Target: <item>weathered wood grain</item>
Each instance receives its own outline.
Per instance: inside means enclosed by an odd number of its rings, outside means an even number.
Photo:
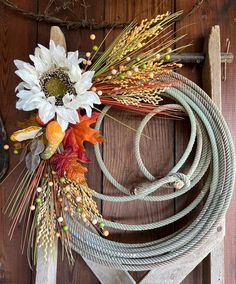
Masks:
[[[0,4],[0,90],[0,109],[5,126],[8,133],[9,134],[17,129],[16,122],[26,116],[26,114],[15,109],[16,96],[14,90],[20,79],[14,74],[15,68],[13,60],[17,58],[25,60],[28,60],[28,56],[29,50],[32,50],[36,43],[37,31],[36,23],[31,23],[9,11],[5,9]],[[28,265],[27,258],[25,253],[22,255],[20,247],[22,231],[22,225],[17,226],[12,240],[10,242],[8,234],[10,227],[10,222],[7,216],[0,215],[0,266],[1,274],[0,283],[31,283],[31,272]],[[17,178],[19,171],[16,170],[14,174],[2,185],[0,187],[0,199],[1,215],[2,213],[2,209]],[[20,0],[14,2],[27,9],[36,10],[36,1]],[[14,167],[19,157],[14,157],[11,155],[10,170]]]
[[[104,122],[104,134],[106,141],[103,150],[105,163],[112,174],[120,183],[131,189],[133,185],[144,181],[145,179],[141,174],[137,166],[134,155],[134,140],[135,132],[113,121],[108,116]],[[141,154],[147,167],[154,176],[164,176],[173,165],[174,151],[173,137],[174,129],[173,121],[155,118],[147,125],[144,133],[152,139],[143,137],[141,141]],[[142,201],[136,201],[126,204],[103,202],[103,213],[105,217],[113,221],[136,224],[149,223],[165,218],[172,215],[174,211],[174,205],[173,201],[157,203],[146,202]],[[171,1],[160,2],[156,0],[152,1],[142,1],[106,0],[105,11],[105,21],[114,21],[118,19],[121,21],[130,21],[135,18],[139,20],[145,18],[149,18],[158,13],[162,13],[173,9]],[[173,231],[173,226],[171,225],[159,230],[140,232],[125,232],[112,230],[111,238],[114,240],[128,242],[132,241],[141,242],[159,238]],[[112,109],[109,114],[118,119],[127,126],[137,129],[140,122],[143,116]],[[120,195],[119,191],[112,186],[105,178],[102,191],[106,194]],[[137,280],[145,274],[142,272],[131,272],[132,276]],[[108,39],[107,44],[117,35],[119,31],[114,31],[110,40]]]

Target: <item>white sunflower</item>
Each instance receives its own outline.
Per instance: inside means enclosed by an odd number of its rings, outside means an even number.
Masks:
[[[93,104],[100,104],[100,100],[97,94],[90,90],[94,73],[93,71],[82,72],[79,65],[83,59],[79,57],[78,51],[66,53],[65,49],[61,46],[57,45],[50,40],[49,49],[39,44],[36,48],[34,55],[29,55],[34,65],[18,60],[13,61],[18,69],[15,73],[23,80],[16,88],[18,100],[16,104],[16,108],[26,111],[38,110],[39,117],[45,124],[55,117],[63,130],[67,129],[69,123],[75,124],[80,121],[77,110],[81,108],[86,110],[87,114],[90,118],[92,111]]]

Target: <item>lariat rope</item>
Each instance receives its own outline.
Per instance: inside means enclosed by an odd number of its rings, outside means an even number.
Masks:
[[[190,80],[176,73],[171,73],[170,75],[162,77],[162,80],[176,79],[182,82],[177,86],[167,89],[163,95],[179,103],[171,106],[184,110],[189,117],[191,128],[191,133],[187,147],[179,161],[165,177],[157,179],[148,171],[142,160],[140,152],[140,141],[143,129],[156,112],[154,111],[145,116],[137,131],[134,143],[135,156],[140,170],[149,181],[137,186],[131,191],[116,181],[107,168],[103,161],[98,144],[95,145],[95,154],[100,167],[105,177],[123,194],[119,196],[112,196],[94,192],[94,197],[111,202],[125,202],[129,204],[136,200],[143,200],[149,202],[157,202],[174,199],[192,190],[195,185],[205,176],[204,183],[200,192],[197,196],[186,208],[172,216],[160,221],[148,224],[126,224],[105,220],[106,226],[120,230],[137,231],[149,230],[162,227],[175,222],[189,213],[205,198],[205,202],[196,218],[179,231],[167,237],[150,242],[131,244],[117,242],[106,239],[97,234],[88,227],[71,219],[69,215],[67,216],[74,250],[87,259],[113,268],[132,271],[149,270],[172,261],[197,248],[206,238],[210,237],[225,214],[231,199],[233,188],[235,169],[235,161],[234,148],[230,133],[224,119],[217,108],[205,92]],[[188,171],[184,174],[181,170],[191,153],[196,143],[195,157]],[[103,119],[110,107],[105,107],[96,124],[96,129],[99,130]],[[175,191],[156,196],[152,194],[162,188],[168,188],[173,187]],[[165,110],[169,105],[163,105],[161,109],[159,107],[156,111]]]

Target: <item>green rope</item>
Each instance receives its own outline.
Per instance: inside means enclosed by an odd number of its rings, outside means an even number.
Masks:
[[[121,196],[111,196],[94,192],[94,197],[111,202],[131,202],[135,200],[143,200],[149,202],[158,202],[175,198],[184,194],[189,191],[205,176],[207,177],[199,194],[185,209],[163,220],[148,224],[126,224],[105,220],[106,226],[121,230],[138,231],[149,230],[162,227],[175,222],[189,213],[205,198],[205,202],[198,216],[189,224],[174,234],[155,241],[138,244],[127,244],[108,240],[91,231],[89,228],[67,216],[72,238],[73,248],[84,257],[95,262],[118,269],[127,270],[148,270],[173,261],[195,249],[206,239],[215,233],[218,224],[224,216],[229,204],[232,195],[235,170],[235,162],[234,147],[228,127],[219,111],[205,92],[192,82],[179,74],[173,73],[167,76],[163,76],[162,80],[176,79],[183,82],[174,88],[167,89],[165,96],[179,103],[170,105],[177,110],[181,109],[185,111],[189,117],[191,128],[191,133],[188,144],[182,156],[178,162],[166,176],[158,180],[148,171],[143,162],[140,152],[140,141],[143,130],[150,119],[159,111],[167,109],[171,106],[166,105],[147,115],[141,123],[137,131],[134,143],[135,156],[140,170],[148,181],[138,186],[132,192],[116,181],[104,164],[98,144],[95,145],[95,154],[100,167],[106,178],[121,192]],[[186,173],[180,172],[192,151],[196,143],[195,156],[191,166]],[[151,195],[162,187],[167,188],[173,187],[175,191],[156,196]],[[110,107],[105,107],[96,124],[96,129],[99,130],[103,119]]]

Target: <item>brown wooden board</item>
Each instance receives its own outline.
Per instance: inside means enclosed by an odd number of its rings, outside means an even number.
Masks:
[[[140,172],[137,165],[134,154],[134,143],[135,131],[129,129],[107,117],[104,121],[104,134],[106,141],[103,147],[104,159],[105,163],[113,176],[122,184],[131,189],[133,184],[147,181]],[[165,119],[154,118],[147,126],[144,133],[152,139],[142,137],[141,142],[141,154],[145,164],[151,173],[156,176],[166,175],[173,165],[174,151],[173,137],[174,129],[173,121]],[[104,202],[103,209],[103,215],[115,222],[121,222],[131,224],[138,224],[151,223],[173,215],[174,211],[174,201],[168,201],[158,203],[154,202],[134,201],[127,204]],[[145,6],[143,1],[106,0],[105,11],[105,20],[110,22],[118,19],[125,22],[130,21],[136,17],[138,20],[151,17],[156,13],[162,13],[167,10],[172,10],[172,5],[169,0],[164,4],[160,4],[159,0],[151,1],[145,1]],[[125,232],[113,230],[110,238],[117,241],[130,242],[134,240],[137,242],[142,242],[165,236],[173,231],[173,226],[171,225],[162,229],[142,232]],[[119,120],[124,124],[134,129],[138,128],[143,116],[125,112],[118,110],[111,110],[109,114]],[[110,195],[118,195],[121,193],[104,178],[103,187],[103,193]],[[136,281],[143,276],[145,272],[131,272],[132,275]],[[118,31],[112,33],[113,38],[117,35]],[[166,147],[166,152],[162,151]]]
[[[26,113],[15,110],[15,103],[16,99],[14,90],[19,81],[19,80],[15,74],[14,75],[15,67],[12,61],[17,58],[28,60],[28,52],[33,49],[36,43],[37,33],[37,25],[20,17],[0,6],[0,90],[0,97],[1,104],[0,109],[3,120],[8,133],[9,134],[16,129],[16,121],[26,117]],[[25,252],[22,256],[20,247],[22,230],[22,226],[20,225],[16,228],[14,236],[10,242],[8,234],[10,226],[9,219],[1,214],[0,221],[0,283],[30,283],[31,279],[31,272],[28,265]],[[0,195],[0,203],[1,211],[17,178],[19,170],[8,179],[7,183],[1,186]],[[24,0],[19,1],[24,8],[36,11],[37,3],[33,1]],[[10,165],[10,169],[12,169],[19,158],[11,154]]]
[[[28,60],[28,54],[32,53],[37,42],[48,45],[50,26],[43,23],[37,24],[5,9],[0,4],[0,91],[1,101],[0,110],[9,134],[16,129],[15,124],[16,120],[28,115],[23,112],[15,110],[15,99],[14,88],[19,80],[14,74],[15,67],[12,62],[16,58]],[[153,174],[159,176],[166,174],[176,161],[183,151],[189,131],[183,122],[174,122],[169,120],[155,118],[146,126],[145,133],[153,139],[142,138],[141,149],[145,163]],[[235,22],[236,12],[236,4],[234,0],[205,0],[194,12],[176,25],[176,29],[186,26],[181,32],[189,34],[185,42],[194,44],[188,51],[202,51],[204,38],[213,24],[219,24],[221,28],[222,48],[224,52],[225,40],[228,36],[232,42],[230,51],[236,54]],[[106,140],[102,148],[105,162],[118,181],[128,186],[143,180],[134,159],[133,150],[134,132],[106,117],[102,131]],[[91,6],[88,10],[88,18],[94,18],[99,22],[103,20],[110,21],[129,21],[135,17],[139,19],[169,10],[173,11],[178,10],[190,11],[195,4],[196,0],[168,0],[164,1],[154,0],[89,0],[85,2]],[[113,204],[106,202],[100,205],[105,217],[122,222],[133,223],[140,223],[151,222],[165,218],[178,211],[194,197],[187,195],[175,202],[147,203],[139,201],[128,204]],[[12,242],[8,241],[9,222],[7,216],[2,216],[0,220],[1,235],[0,240],[0,283],[33,283],[34,279],[28,266],[25,254],[21,256],[20,247],[21,226],[18,226]],[[236,265],[235,234],[236,230],[235,219],[235,195],[226,219],[225,260],[225,284],[236,284],[235,269]],[[80,257],[76,255],[76,262],[73,268],[69,267],[66,260],[62,262],[59,255],[57,282],[60,284],[77,283],[95,284],[99,282]],[[236,64],[229,64],[227,68],[227,81],[222,84],[222,102],[223,112],[236,142],[235,113],[236,102],[235,89]],[[108,194],[120,194],[102,176],[94,157],[93,150],[89,145],[89,156],[92,161],[89,166],[88,182],[91,187],[98,191]],[[137,233],[122,233],[114,230],[109,238],[121,241],[143,241],[161,237],[173,231],[175,227],[171,225],[160,230]],[[62,29],[66,36],[68,50],[75,50],[90,51],[92,43],[89,39],[90,30],[69,31]],[[143,116],[127,113],[111,109],[110,114],[124,123],[136,129]],[[201,264],[182,282],[186,284],[206,284],[203,275],[207,266]],[[34,11],[43,10],[48,0],[16,0],[13,2],[24,8]],[[186,76],[201,85],[201,66],[196,64],[184,67],[181,72]],[[8,180],[8,184],[1,186],[0,197],[0,203],[2,208],[17,175],[17,171],[13,178]],[[79,7],[73,11],[78,18],[84,18],[83,9]],[[98,44],[104,36],[105,31],[95,31]],[[136,279],[140,279],[144,273],[131,273]],[[11,155],[11,169],[18,158]],[[111,38],[115,36],[119,31],[114,31]],[[107,39],[106,45],[112,40]],[[181,226],[183,222],[175,225]]]

